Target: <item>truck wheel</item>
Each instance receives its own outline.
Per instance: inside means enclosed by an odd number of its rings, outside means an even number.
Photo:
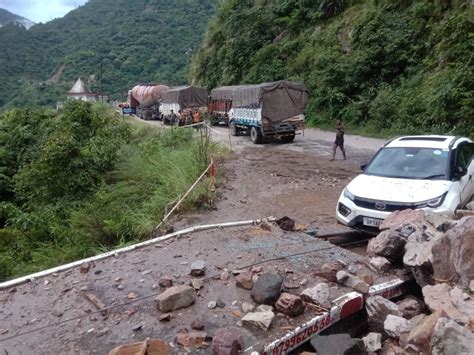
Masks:
[[[259,127],[252,126],[250,130],[250,135],[251,141],[255,144],[261,144],[263,141],[263,137],[261,131]]]
[[[293,133],[282,137],[281,140],[284,143],[289,143],[294,141],[295,137],[295,133]]]

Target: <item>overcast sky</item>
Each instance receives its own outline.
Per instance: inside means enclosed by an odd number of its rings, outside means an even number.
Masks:
[[[36,23],[49,21],[55,18],[61,17],[75,8],[87,2],[89,0],[0,0],[0,8],[3,8],[15,14],[22,16]]]

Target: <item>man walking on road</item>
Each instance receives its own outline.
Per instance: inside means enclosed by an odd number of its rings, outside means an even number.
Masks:
[[[333,152],[332,159],[329,160],[334,162],[336,153],[337,147],[339,147],[343,155],[343,159],[346,160],[346,155],[344,145],[344,138],[345,128],[341,120],[337,119],[336,122],[336,137],[335,141],[333,145]]]

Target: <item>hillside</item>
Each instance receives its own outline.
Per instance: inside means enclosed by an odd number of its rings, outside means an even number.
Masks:
[[[12,13],[4,9],[0,8],[0,27],[4,26],[8,24],[19,24],[23,26],[27,29],[34,25],[34,22],[31,21],[25,18],[18,15]]]
[[[90,0],[84,5],[66,15],[65,17],[31,27],[28,31],[21,27],[11,25],[0,28],[0,35],[4,49],[0,55],[0,80],[3,84],[0,88],[0,107],[54,105],[64,92],[68,90],[77,77],[89,78],[89,83],[93,90],[100,91],[101,71],[103,91],[118,99],[133,85],[139,82],[164,82],[168,84],[185,84],[191,54],[199,45],[210,17],[214,14],[216,0],[138,0],[134,1],[120,0]]]
[[[284,0],[249,2],[245,1],[223,0],[207,31],[204,41],[193,61],[190,77],[209,88],[221,85],[252,83],[282,79],[290,79],[304,82],[310,91],[310,103],[306,114],[313,123],[322,126],[332,125],[335,117],[342,118],[351,129],[379,135],[398,133],[444,133],[453,132],[474,135],[473,66],[474,41],[472,37],[474,12],[471,1],[456,1],[320,0],[308,1]]]

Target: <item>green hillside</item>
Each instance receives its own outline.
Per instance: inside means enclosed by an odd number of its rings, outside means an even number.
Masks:
[[[111,94],[117,99],[121,99],[123,93],[133,85],[139,82],[162,82],[173,85],[185,83],[191,56],[200,43],[209,19],[215,12],[215,0],[92,0],[61,18],[47,23],[33,26],[28,31],[21,27],[12,25],[0,28],[0,37],[2,41],[2,51],[0,58],[0,107],[54,105],[64,92],[70,88],[77,77],[89,78],[93,90],[100,91],[101,73],[104,92]]]
[[[304,82],[310,91],[310,102],[307,115],[313,123],[324,126],[332,123],[335,117],[343,118],[352,129],[381,135],[391,133],[444,133],[453,132],[474,135],[474,106],[472,94],[474,88],[473,57],[474,49],[473,26],[474,13],[472,2],[456,0],[417,1],[361,0],[292,0],[252,1],[222,0],[216,16],[210,24],[200,49],[195,57],[190,76],[209,88],[221,85],[261,82],[282,79],[290,79]]]

